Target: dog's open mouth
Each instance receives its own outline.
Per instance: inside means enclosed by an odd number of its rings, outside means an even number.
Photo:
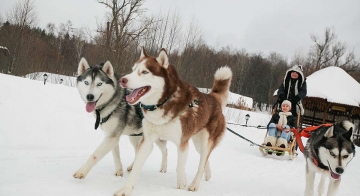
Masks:
[[[151,88],[150,86],[143,86],[145,87],[141,87],[133,90],[130,94],[126,96],[126,100],[129,104],[133,104],[137,102],[139,99],[141,97],[147,93]]]
[[[341,175],[339,174],[337,174],[330,169],[330,173],[332,178],[336,180],[340,179]]]
[[[86,105],[86,111],[90,113],[90,112],[94,111],[94,110],[96,106],[96,102],[87,102]]]
[[[98,97],[100,98],[95,101],[87,102],[86,103],[86,111],[89,113],[94,111],[96,107],[96,104],[99,99],[100,99],[101,95]]]
[[[332,171],[331,167],[329,165],[329,170],[332,178],[335,180],[336,180],[340,179],[341,175],[342,174],[338,174]]]

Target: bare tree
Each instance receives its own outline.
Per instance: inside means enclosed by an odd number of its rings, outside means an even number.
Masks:
[[[7,19],[11,24],[15,24],[21,27],[26,27],[24,26],[32,27],[37,25],[38,17],[34,4],[34,0],[20,0],[22,1],[18,1],[12,9],[7,15]]]
[[[330,28],[326,28],[324,40],[320,40],[320,38],[319,37],[315,35],[311,35],[311,39],[313,40],[314,44],[313,48],[312,46],[312,51],[310,51],[310,55],[314,61],[316,70],[318,70],[324,67],[333,57],[330,57],[330,50],[331,46],[335,40],[336,39],[336,35],[335,34]]]
[[[75,43],[76,57],[76,62],[79,62],[81,58],[83,55],[83,51],[85,43],[86,37],[85,30],[82,28],[78,29],[75,29],[74,35],[73,38]]]
[[[185,50],[190,47],[193,47],[200,44],[202,40],[203,35],[203,31],[199,26],[198,21],[193,18],[190,23],[188,29],[187,33],[184,38],[183,45],[184,43],[184,48]]]
[[[166,47],[170,55],[172,51],[172,49],[177,48],[177,44],[179,43],[179,39],[182,27],[181,22],[181,18],[178,12],[176,11],[174,11],[172,16],[169,28],[168,39]]]
[[[342,68],[349,73],[349,72],[353,72],[357,70],[360,66],[360,62],[356,60],[355,55],[353,50],[349,52],[348,52],[346,56],[345,55],[345,60],[341,63],[340,63],[336,65]]]
[[[108,17],[108,21],[106,29],[99,29],[106,37],[106,43],[105,47],[107,48],[108,59],[112,59],[115,63],[119,63],[121,55],[126,48],[130,46],[132,42],[140,38],[153,22],[154,18],[148,18],[143,15],[145,10],[142,6],[145,0],[98,0],[98,3],[105,5],[106,8],[109,9]]]
[[[67,33],[70,36],[72,36],[74,32],[74,28],[72,23],[69,19],[66,23],[62,23],[60,24],[58,33],[59,37],[64,37]]]
[[[179,72],[184,73],[182,74],[187,75],[189,73],[194,73],[190,70],[194,68],[190,66],[193,62],[194,58],[196,58],[196,57],[193,52],[197,47],[202,45],[203,41],[202,36],[203,38],[203,31],[199,26],[198,21],[193,18],[190,23],[188,27],[187,31],[184,36],[180,43],[180,48],[182,48],[183,52],[178,62],[177,69],[178,67]]]
[[[5,22],[3,17],[1,13],[0,14],[0,27],[3,26],[4,21]]]
[[[311,34],[311,39],[313,40],[314,44],[312,48],[309,53],[309,55],[312,60],[313,65],[315,65],[315,71],[329,66],[337,66],[342,68],[347,71],[352,71],[356,70],[360,63],[355,60],[355,56],[353,51],[348,52],[347,49],[346,43],[341,42],[337,40],[337,36],[334,29],[326,28],[325,30],[324,39],[322,40],[317,36]]]
[[[55,34],[56,27],[54,23],[48,23],[46,26],[47,33],[53,35]]]
[[[15,4],[11,11],[7,14],[7,19],[11,24],[15,24],[18,28],[19,26],[19,31],[11,35],[10,40],[14,40],[11,46],[7,46],[11,49],[11,53],[10,64],[8,70],[8,74],[12,73],[14,65],[15,65],[21,49],[22,49],[26,41],[28,43],[32,40],[26,39],[26,37],[25,32],[29,30],[29,28],[35,26],[37,22],[37,13],[34,6],[34,1],[30,0],[22,0]],[[21,58],[25,58],[24,56]]]
[[[162,48],[166,48],[168,54],[170,55],[174,49],[179,49],[178,43],[180,43],[181,35],[181,20],[180,16],[178,12],[169,10],[165,15],[161,10],[158,15],[153,17],[155,22],[151,25],[141,41],[142,41],[141,45],[144,45],[147,49],[147,51],[158,52]]]

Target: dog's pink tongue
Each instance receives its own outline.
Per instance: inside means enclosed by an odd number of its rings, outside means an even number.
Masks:
[[[143,88],[136,88],[138,89],[134,89],[130,94],[126,96],[126,101],[132,103],[135,101],[136,101],[137,97],[137,96],[139,93]]]
[[[94,111],[96,104],[96,102],[87,102],[86,105],[86,111],[90,113],[90,112]]]
[[[331,177],[336,180],[340,178],[342,176],[333,172],[331,172]]]

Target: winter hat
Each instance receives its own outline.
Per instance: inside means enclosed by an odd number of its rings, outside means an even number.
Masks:
[[[299,80],[298,78],[299,82],[300,80],[299,85],[302,85],[305,79],[303,72],[303,70],[302,65],[296,65],[292,66],[290,69],[289,68],[286,72],[284,80],[284,85],[286,85],[286,83],[290,80],[291,76],[291,72],[297,72],[299,75]]]
[[[281,105],[281,106],[284,105],[288,105],[291,110],[291,102],[287,100],[284,100]]]

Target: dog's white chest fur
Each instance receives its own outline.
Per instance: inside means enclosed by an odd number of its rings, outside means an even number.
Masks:
[[[146,128],[144,128],[144,132],[148,132],[146,134],[152,135],[156,135],[162,140],[168,140],[174,142],[175,144],[179,144],[181,139],[182,131],[181,123],[179,118],[176,118],[165,124],[155,124],[146,119],[143,120],[143,125],[146,125]]]
[[[155,125],[161,125],[165,124],[171,120],[172,119],[172,115],[170,114],[164,115],[164,110],[162,109],[157,109],[153,111],[149,111],[143,112],[146,119],[150,122]]]

